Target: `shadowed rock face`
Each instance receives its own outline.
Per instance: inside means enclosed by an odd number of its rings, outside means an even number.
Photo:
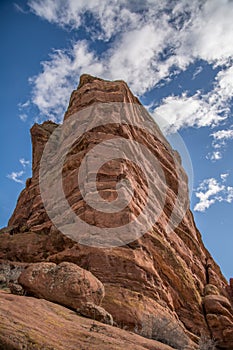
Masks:
[[[156,135],[151,135],[142,130],[125,125],[111,124],[93,129],[83,134],[82,138],[75,143],[66,158],[63,169],[64,191],[68,201],[75,213],[88,223],[100,227],[117,227],[132,220],[145,205],[148,187],[144,175],[144,171],[131,162],[118,159],[105,164],[100,170],[97,177],[99,194],[105,199],[111,201],[117,197],[116,185],[119,180],[126,178],[130,180],[135,190],[134,196],[124,212],[106,217],[88,206],[81,194],[77,182],[78,169],[84,156],[97,144],[110,138],[121,137],[141,143],[153,153],[158,160],[163,171],[167,187],[164,206],[160,216],[151,229],[138,239],[123,246],[112,248],[99,248],[82,245],[61,234],[53,225],[45,211],[39,188],[39,173],[40,161],[46,143],[58,125],[47,121],[41,125],[35,124],[31,130],[33,149],[33,177],[27,180],[26,187],[20,194],[16,208],[9,222],[9,234],[6,229],[0,236],[0,259],[30,263],[45,261],[58,264],[65,261],[74,263],[94,274],[104,285],[105,295],[101,306],[112,315],[115,322],[121,327],[126,327],[130,330],[138,330],[142,335],[155,337],[154,332],[163,341],[178,349],[194,349],[200,335],[204,334],[215,337],[220,349],[233,349],[233,318],[232,300],[227,289],[227,283],[218,267],[204,246],[200,234],[195,225],[192,214],[188,208],[180,224],[169,232],[165,228],[177,200],[179,185],[184,189],[183,201],[188,202],[187,177],[177,156],[156,126]],[[88,75],[83,75],[77,90],[73,91],[64,120],[71,118],[73,114],[97,103],[122,102],[140,106],[140,103],[123,81],[108,82]],[[171,330],[166,333],[158,326],[158,322]],[[159,193],[154,207],[159,205]],[[139,117],[135,109],[135,120]],[[93,182],[91,173],[88,181]]]

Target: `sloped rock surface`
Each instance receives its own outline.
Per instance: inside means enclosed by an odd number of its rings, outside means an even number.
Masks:
[[[104,286],[91,272],[87,271],[72,263],[67,262],[63,262],[58,265],[46,262],[42,262],[40,263],[36,263],[31,265],[23,271],[19,277],[18,281],[27,292],[35,296],[49,300],[74,309],[80,308],[88,302],[91,302],[96,305],[100,305],[101,302],[104,296]]]
[[[110,138],[120,137],[141,143],[155,155],[163,171],[167,188],[164,206],[160,216],[151,229],[137,240],[115,248],[99,248],[82,245],[64,236],[55,229],[44,208],[39,189],[39,176],[40,160],[46,143],[58,125],[51,122],[46,122],[41,125],[35,124],[31,130],[33,147],[33,177],[27,180],[26,187],[21,194],[14,212],[9,221],[10,230],[0,234],[0,258],[25,262],[49,261],[58,264],[65,261],[74,263],[89,271],[101,281],[105,288],[105,296],[102,303],[103,308],[112,315],[115,322],[122,327],[150,334],[157,320],[164,320],[184,338],[184,345],[194,348],[201,334],[212,336],[210,322],[203,308],[203,301],[207,311],[209,306],[207,299],[217,291],[218,295],[231,303],[226,281],[217,265],[204,246],[199,232],[195,225],[192,213],[187,210],[178,226],[168,232],[166,227],[179,195],[179,186],[184,189],[182,199],[184,203],[188,203],[187,178],[178,156],[165,139],[157,126],[155,136],[128,125],[113,124],[92,129],[84,133],[81,139],[76,142],[67,156],[63,167],[64,191],[73,211],[89,224],[99,227],[116,227],[133,219],[144,206],[147,195],[147,183],[141,170],[130,162],[115,160],[104,165],[98,173],[98,189],[102,197],[110,201],[116,198],[116,185],[121,179],[128,178],[135,189],[135,196],[123,213],[106,216],[91,209],[86,203],[77,184],[78,169],[84,156],[97,144]],[[72,93],[69,106],[65,116],[66,121],[76,113],[99,102],[124,102],[140,106],[140,102],[133,95],[125,83],[121,81],[110,82],[86,75],[81,77],[79,88]],[[218,311],[210,310],[218,321],[214,326],[220,346],[230,350],[232,345],[229,335],[232,330],[231,320],[232,312],[229,308],[224,320],[218,317]],[[154,209],[163,205],[159,201],[161,194],[158,185],[158,194]],[[205,294],[205,285],[212,285],[208,293],[208,298]],[[134,121],[138,120],[140,116],[135,107]],[[93,174],[89,174],[88,180],[91,187],[93,182]],[[163,330],[160,330],[160,336],[166,341]],[[147,171],[152,172],[153,168],[146,164]],[[227,322],[227,334],[222,332]],[[182,348],[177,342],[173,347]]]
[[[12,295],[0,291],[0,349],[9,350],[19,350],[23,349],[32,350],[79,350],[121,350],[126,348],[130,350],[172,350],[173,348],[156,341],[144,338],[136,334],[125,331],[118,328],[107,325],[85,318],[78,316],[75,312],[58,305],[45,300],[28,297]]]
[[[91,302],[86,302],[88,303],[84,304],[76,310],[78,314],[95,320],[106,324],[113,325],[113,319],[111,315],[103,308],[94,304]]]

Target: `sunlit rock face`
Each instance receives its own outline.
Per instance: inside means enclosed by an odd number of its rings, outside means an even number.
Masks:
[[[96,113],[90,114],[89,122],[81,137],[73,143],[65,158],[62,171],[63,187],[67,201],[75,214],[91,226],[101,229],[115,228],[117,237],[118,228],[130,223],[138,217],[146,204],[149,193],[149,181],[145,174],[154,174],[155,196],[146,218],[151,224],[148,230],[142,234],[122,244],[113,244],[105,237],[108,244],[104,247],[93,244],[84,244],[75,231],[68,237],[59,231],[46,211],[42,198],[39,184],[41,160],[46,145],[51,136],[61,126],[49,121],[40,125],[36,124],[31,128],[33,155],[32,178],[27,180],[25,188],[20,195],[14,212],[9,221],[9,230],[0,235],[0,259],[29,263],[46,261],[58,264],[62,262],[71,262],[89,271],[103,283],[105,294],[101,306],[111,315],[118,326],[137,332],[146,337],[155,337],[155,332],[160,340],[176,349],[195,349],[202,334],[215,338],[220,349],[233,349],[233,317],[232,300],[227,289],[227,284],[219,268],[204,246],[188,205],[188,179],[182,167],[179,157],[166,140],[158,127],[123,81],[107,81],[87,75],[82,75],[77,90],[73,91],[67,111],[64,117],[64,124],[73,118],[79,118],[80,114],[87,108],[109,104],[114,106],[113,122],[95,127],[100,115]],[[90,190],[83,197],[78,178],[78,172],[84,158],[97,144],[120,138],[143,145],[157,159],[162,176],[158,175],[158,164],[145,162],[140,166],[129,160],[115,157],[100,167],[97,175],[87,170],[86,185]],[[125,208],[116,213],[106,213],[91,207],[86,201],[93,194],[93,204],[95,200],[93,186],[94,181],[100,197],[110,203],[118,198],[117,183],[125,179],[130,182],[133,192],[132,197]],[[120,123],[116,116],[120,105],[131,105],[125,116],[132,123]],[[54,218],[67,219],[66,212],[59,211],[59,203],[55,203]],[[137,127],[139,123],[152,123],[155,131],[151,134],[147,129]],[[128,151],[140,158],[139,150],[130,145]],[[176,225],[167,227],[173,214]],[[79,234],[85,238],[86,230]],[[90,156],[93,164],[96,160]]]

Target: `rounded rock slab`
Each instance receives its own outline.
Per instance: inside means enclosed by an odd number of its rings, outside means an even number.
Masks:
[[[92,273],[82,268],[75,264],[67,262],[63,262],[58,265],[54,263],[40,262],[31,265],[22,272],[19,278],[19,282],[27,292],[39,298],[43,298],[50,301],[75,309],[79,308],[88,302],[92,302],[97,305],[100,304],[104,296],[104,286]]]

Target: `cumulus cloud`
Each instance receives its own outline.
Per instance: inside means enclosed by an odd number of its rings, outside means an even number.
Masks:
[[[155,120],[160,121],[161,117],[165,122],[165,123],[162,122],[161,127],[165,133],[172,133],[176,132],[182,128],[189,127],[194,127],[215,126],[219,124],[222,120],[227,118],[219,113],[219,108],[222,112],[222,108],[216,105],[209,102],[209,98],[205,95],[201,95],[198,91],[195,95],[191,96],[187,96],[187,93],[183,93],[182,96],[169,96],[165,98],[162,102],[160,106],[155,109],[152,114],[154,116]]]
[[[23,177],[24,171],[20,171],[18,172],[13,172],[7,175],[7,179],[8,178],[14,181],[15,182],[23,184],[23,180],[21,179],[22,175]]]
[[[210,206],[217,202],[224,202],[231,203],[233,200],[233,187],[231,186],[226,186],[225,183],[227,178],[229,174],[225,173],[220,175],[220,179],[219,181],[214,178],[210,178],[206,179],[200,184],[195,193],[196,196],[199,200],[199,202],[195,205],[194,210],[195,211],[203,212],[207,210]]]
[[[230,110],[231,101],[233,97],[233,67],[229,68],[226,68],[217,74],[213,88],[210,92],[203,94],[198,90],[193,96],[187,96],[187,93],[184,93],[180,96],[169,96],[164,99],[160,105],[154,110],[153,114],[155,118],[159,118],[159,116],[166,120],[171,132],[175,132],[184,127],[202,127],[209,126],[214,127],[220,124],[220,123],[231,115]],[[210,134],[216,140],[224,139],[226,140],[232,138],[233,130],[229,130],[225,131],[221,131]]]
[[[42,62],[42,72],[30,79],[32,86],[32,103],[38,108],[40,115],[60,122],[67,106],[71,90],[77,87],[80,74],[88,73],[110,79],[123,79],[127,81],[134,93],[140,96],[187,68],[191,64],[201,59],[214,66],[218,66],[220,70],[216,76],[212,91],[204,95],[199,90],[191,96],[184,92],[181,96],[167,96],[154,111],[155,118],[169,116],[170,131],[174,132],[184,127],[191,127],[216,126],[229,116],[230,110],[230,102],[233,96],[233,68],[230,63],[233,56],[232,36],[233,28],[233,1],[225,0],[164,1],[150,0],[141,1],[135,0],[131,1],[97,0],[83,1],[69,0],[64,3],[62,0],[31,0],[27,3],[34,14],[50,22],[71,30],[83,27],[89,39],[102,40],[108,43],[101,54],[91,50],[86,41],[74,41],[70,49],[55,50],[47,61]],[[202,66],[194,72],[193,78],[202,73]],[[86,14],[91,17],[87,20]]]
[[[41,114],[55,121],[61,121],[65,110],[67,107],[71,91],[75,88],[78,82],[80,74],[81,74],[87,71],[91,74],[95,74],[99,75],[103,72],[102,65],[98,60],[93,53],[89,51],[86,41],[81,41],[74,44],[72,48],[68,50],[55,50],[51,55],[49,61],[42,62],[42,72],[38,75],[31,78],[30,82],[32,85],[32,101],[38,108]]]
[[[183,36],[183,45],[181,45],[180,50],[183,54],[184,51],[190,52],[193,57],[198,57],[210,63],[217,65],[226,64],[233,55],[232,37],[233,27],[232,17],[233,15],[233,4],[231,0],[209,0],[203,1],[200,11],[196,7],[196,12],[190,25],[187,29]]]
[[[165,48],[171,34],[171,29],[165,19],[162,26],[161,21],[156,21],[152,24],[144,25],[142,28],[131,31],[123,35],[122,39],[117,43],[113,49],[108,52],[108,63],[105,61],[105,69],[108,76],[112,79],[124,79],[131,87],[135,94],[141,95],[149,89],[153,88],[159,81],[169,75],[169,69],[172,64],[170,61],[164,62],[159,65],[156,64],[159,60],[159,55]]]

